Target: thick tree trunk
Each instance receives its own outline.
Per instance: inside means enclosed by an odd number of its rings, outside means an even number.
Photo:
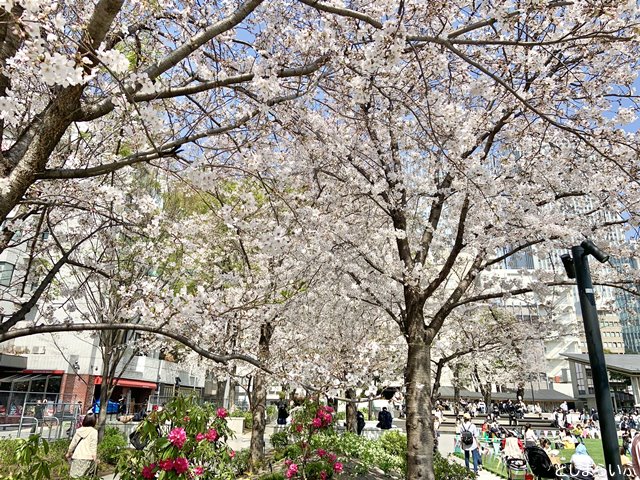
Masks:
[[[263,370],[258,370],[253,377],[253,388],[251,394],[251,408],[253,421],[250,444],[250,462],[252,471],[256,471],[260,467],[264,460],[265,441],[264,437],[266,424],[266,401],[267,395],[266,378],[266,374]],[[259,343],[258,358],[263,363],[267,361],[269,356],[270,343],[274,328],[269,322],[262,325]]]
[[[252,471],[256,471],[260,466],[264,458],[265,441],[264,437],[266,422],[266,402],[267,392],[264,372],[258,371],[254,376],[253,389],[251,393],[252,415],[253,420],[250,444],[250,461]]]
[[[433,466],[433,457],[434,439],[433,434],[430,392],[431,388],[430,353],[430,343],[425,341],[424,335],[412,335],[409,341],[406,376],[405,381],[407,388],[406,402],[407,406],[407,480],[435,480]]]
[[[355,403],[351,402],[346,402],[346,430],[349,432],[356,433],[357,429],[357,425],[356,416],[357,407]],[[347,399],[351,400],[356,398],[356,391],[352,388],[348,388],[345,393]]]

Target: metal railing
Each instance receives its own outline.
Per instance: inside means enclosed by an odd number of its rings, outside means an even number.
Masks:
[[[74,433],[82,413],[78,404],[68,403],[24,403],[20,415],[8,415],[0,416],[0,438],[26,438],[32,434],[38,433],[43,439],[54,440],[71,437]]]

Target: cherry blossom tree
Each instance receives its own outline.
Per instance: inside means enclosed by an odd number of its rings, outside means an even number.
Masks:
[[[95,3],[67,1],[48,3],[11,0],[0,5],[0,163],[2,167],[0,189],[0,220],[24,214],[24,208],[15,209],[53,182],[104,175],[130,165],[149,162],[172,168],[200,163],[224,164],[232,152],[249,147],[262,130],[269,106],[303,95],[326,60],[318,43],[304,41],[310,33],[303,20],[292,23],[300,30],[281,29],[296,12],[288,12],[289,5],[267,6],[260,0],[207,3],[189,1],[179,4],[101,0]],[[5,238],[12,235],[5,227]]]
[[[282,149],[287,138],[287,164],[325,221],[317,234],[333,245],[336,265],[346,265],[362,293],[396,322],[408,345],[405,383],[407,387],[408,478],[433,478],[430,402],[431,386],[431,348],[440,329],[453,312],[463,315],[479,304],[504,296],[544,291],[565,278],[563,272],[541,270],[532,276],[507,279],[489,274],[505,260],[534,245],[541,259],[588,236],[614,250],[617,225],[636,222],[636,172],[637,137],[621,128],[635,118],[632,86],[637,55],[636,29],[638,12],[634,3],[604,7],[581,2],[439,3],[371,3],[345,8],[327,3],[308,1],[319,13],[314,19],[333,31],[339,53],[332,62],[335,72],[319,85],[323,94],[304,101],[308,108],[274,107],[279,122],[289,130],[278,146]]]

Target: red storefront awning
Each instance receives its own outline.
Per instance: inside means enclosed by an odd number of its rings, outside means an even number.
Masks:
[[[133,388],[141,388],[154,390],[158,387],[156,383],[138,380],[120,379],[116,379],[114,382],[116,386],[126,387]],[[95,376],[95,384],[98,385],[102,384],[102,380],[103,380],[101,376]]]

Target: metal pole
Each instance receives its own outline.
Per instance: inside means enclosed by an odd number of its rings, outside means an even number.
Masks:
[[[603,348],[592,282],[589,270],[587,255],[582,246],[575,246],[571,248],[579,296],[593,380],[597,408],[598,412],[602,443],[608,478],[610,480],[624,480],[622,471],[618,440]]]

